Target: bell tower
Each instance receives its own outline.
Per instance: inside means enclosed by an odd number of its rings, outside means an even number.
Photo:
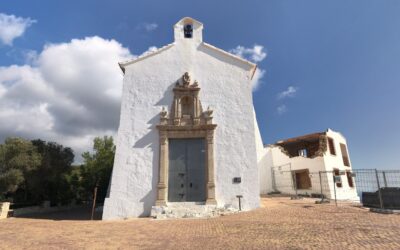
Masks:
[[[201,43],[203,40],[202,36],[203,24],[198,21],[194,19],[189,17],[184,17],[186,18],[183,18],[174,25],[174,38],[175,42],[190,41],[196,43]]]

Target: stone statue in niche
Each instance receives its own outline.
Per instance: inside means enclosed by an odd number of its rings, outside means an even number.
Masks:
[[[188,87],[190,83],[190,76],[188,72],[185,72],[183,76],[182,77],[183,86],[186,87]]]
[[[160,125],[167,125],[168,123],[168,111],[164,108],[166,107],[162,107],[162,109],[160,113]]]
[[[212,117],[213,111],[210,107],[209,105],[206,111],[205,110],[206,117]]]
[[[168,113],[166,109],[164,108],[166,107],[162,107],[162,111],[160,113],[161,118],[167,118]]]

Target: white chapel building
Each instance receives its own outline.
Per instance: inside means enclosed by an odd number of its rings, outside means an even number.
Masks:
[[[174,42],[156,51],[133,60],[119,63],[124,75],[120,122],[116,143],[116,153],[109,193],[104,204],[103,219],[115,219],[132,217],[149,216],[153,206],[166,207],[178,203],[189,203],[238,208],[238,196],[241,196],[241,210],[249,210],[259,207],[259,182],[258,163],[264,151],[254,113],[252,97],[252,80],[257,65],[203,42],[203,24],[191,18],[184,18],[174,25]]]

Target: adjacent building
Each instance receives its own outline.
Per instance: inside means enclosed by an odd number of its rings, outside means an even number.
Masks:
[[[357,192],[346,140],[341,133],[329,129],[324,132],[315,133],[279,141],[274,144],[265,146],[260,166],[260,194],[266,194],[272,192],[279,192],[285,194],[294,194],[316,196],[323,194],[327,199],[349,200],[358,201]]]

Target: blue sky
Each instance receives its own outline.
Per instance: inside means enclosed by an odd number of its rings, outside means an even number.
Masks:
[[[78,153],[88,146],[78,139],[114,132],[119,117],[114,115],[106,121],[100,120],[96,123],[111,123],[104,127],[97,127],[95,122],[75,120],[72,115],[85,105],[89,107],[96,106],[96,93],[90,92],[94,100],[71,100],[66,93],[75,93],[71,86],[66,86],[57,77],[57,73],[72,75],[65,69],[69,62],[75,60],[89,64],[89,59],[82,55],[86,44],[95,45],[107,55],[100,58],[112,62],[141,54],[152,46],[160,47],[173,41],[172,25],[185,16],[190,16],[204,23],[204,41],[228,51],[241,46],[253,53],[256,45],[262,46],[262,52],[268,55],[257,62],[260,69],[266,71],[254,93],[254,103],[260,128],[264,143],[272,143],[281,139],[324,130],[330,128],[341,132],[347,137],[353,168],[399,168],[400,164],[394,159],[400,151],[400,60],[400,1],[339,0],[331,1],[310,0],[240,1],[46,1],[25,1],[15,0],[0,2],[0,13],[22,18],[25,23],[22,34],[14,30],[14,38],[4,37],[0,42],[0,83],[3,87],[3,102],[0,108],[0,141],[7,136],[41,137],[74,147]],[[117,107],[118,95],[110,94],[110,105]],[[106,93],[119,92],[104,83]],[[44,98],[46,90],[52,91],[53,99]],[[52,100],[62,100],[63,104],[53,105]],[[59,124],[76,124],[76,128],[66,127]],[[64,99],[58,97],[54,92],[61,93]],[[94,85],[97,79],[94,75],[91,79]],[[76,53],[66,57],[63,53]],[[110,113],[114,112],[116,108],[110,108]],[[45,85],[53,81],[55,85]],[[23,84],[32,81],[32,85]],[[44,126],[44,132],[38,131]]]

